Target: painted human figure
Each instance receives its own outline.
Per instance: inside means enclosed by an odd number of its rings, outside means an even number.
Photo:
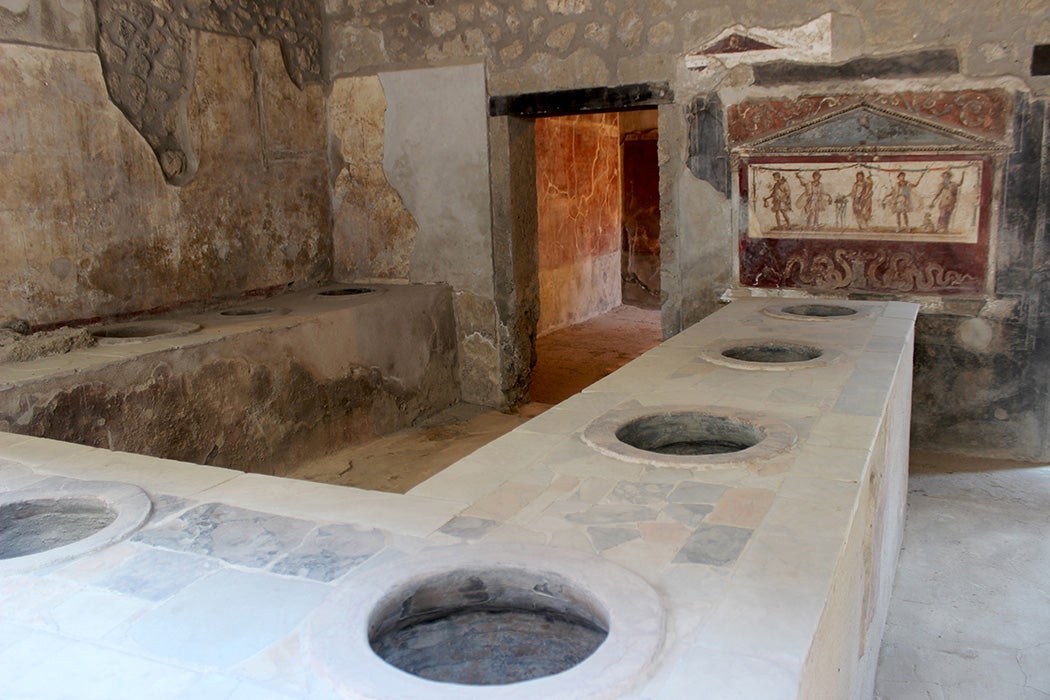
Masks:
[[[869,229],[873,203],[873,182],[871,176],[860,170],[856,175],[855,181],[850,193],[850,197],[852,204],[852,211],[859,230],[865,230]]]
[[[786,178],[778,172],[773,172],[773,182],[770,186],[768,195],[763,198],[763,205],[771,209],[775,216],[776,228],[788,228],[790,224],[787,212],[792,210],[790,189]]]
[[[799,201],[806,215],[806,226],[810,229],[820,228],[820,216],[826,207],[832,202],[831,196],[824,191],[821,181],[821,175],[820,171],[814,171],[809,182],[805,181],[799,173],[795,173],[804,190],[803,194],[799,196]]]
[[[893,190],[883,199],[883,205],[888,206],[896,214],[897,231],[907,231],[910,227],[908,214],[913,208],[912,190],[917,187],[922,178],[922,173],[914,183],[908,181],[906,174],[900,170],[897,175],[897,180]]]
[[[936,228],[937,232],[946,232],[958,201],[958,194],[965,178],[965,172],[961,177],[958,183],[953,182],[951,172],[947,171],[942,174],[942,182],[938,191],[934,196],[930,204],[931,209],[936,205],[938,209],[938,217]]]

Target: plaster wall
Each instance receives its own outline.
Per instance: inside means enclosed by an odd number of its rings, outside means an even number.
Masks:
[[[463,66],[384,73],[379,76],[386,99],[383,169],[390,184],[399,194],[419,228],[408,256],[408,278],[414,282],[443,282],[451,285],[459,337],[459,377],[464,400],[485,405],[501,405],[498,344],[496,337],[493,280],[493,263],[486,121],[484,116],[485,94],[484,68],[478,64]]]
[[[85,49],[93,45],[91,4],[57,3],[27,3],[21,13],[8,2],[0,8],[0,114],[0,244],[7,253],[0,257],[0,316],[22,317],[35,326],[174,307],[192,302],[321,281],[330,275],[329,199],[326,181],[323,94],[319,85],[296,89],[284,68],[277,41],[251,41],[201,32],[193,45],[196,76],[187,106],[188,123],[201,160],[199,174],[181,189],[167,185],[148,144],[109,100],[98,57]]]
[[[622,204],[618,116],[613,113],[549,118],[535,121],[536,135],[540,309],[537,333],[541,334],[584,321],[619,305],[621,301],[620,252]]]

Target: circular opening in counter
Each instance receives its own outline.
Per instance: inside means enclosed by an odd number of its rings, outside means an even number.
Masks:
[[[189,334],[200,330],[200,325],[191,322],[158,320],[144,320],[127,322],[107,324],[90,328],[88,332],[102,342],[119,343],[180,336]]]
[[[376,290],[365,287],[352,287],[344,287],[326,290],[318,292],[318,296],[327,297],[333,297],[352,296],[366,294],[374,292]]]
[[[608,622],[588,596],[557,577],[512,569],[454,571],[430,578],[397,591],[374,612],[369,633],[370,646],[381,659],[401,670],[427,680],[468,685],[506,685],[557,674],[574,667],[592,655],[608,636]]]
[[[425,698],[432,700],[462,700],[466,695],[476,700],[578,700],[582,688],[591,700],[612,700],[626,696],[645,675],[665,640],[664,610],[658,593],[641,576],[589,552],[528,544],[474,543],[425,549],[414,555],[390,555],[386,560],[353,573],[313,614],[303,637],[310,665],[343,696],[390,700]]]
[[[835,304],[802,304],[783,307],[781,311],[786,314],[797,316],[812,318],[833,318],[838,317],[853,316],[857,314],[857,310],[847,306]]]
[[[645,416],[632,420],[615,431],[616,438],[625,444],[643,451],[666,455],[712,455],[739,452],[758,444],[765,437],[760,429],[746,422],[727,417],[691,411],[682,411]]]
[[[787,423],[761,414],[724,407],[683,405],[639,407],[610,411],[592,422],[583,432],[581,440],[600,453],[622,460],[650,465],[697,469],[709,469],[770,458],[790,448],[797,441],[797,433]]]
[[[122,540],[140,528],[152,512],[152,502],[142,490],[132,485],[114,482],[89,482],[59,478],[47,480],[50,484],[29,489],[0,493],[0,575],[34,570],[82,556]]]
[[[52,550],[84,539],[100,531],[117,519],[117,513],[102,502],[77,498],[67,499],[39,499],[15,502],[0,506],[0,559],[9,559]]]
[[[841,303],[814,301],[813,302],[793,303],[786,304],[782,302],[767,306],[761,310],[764,315],[782,320],[818,322],[850,320],[860,319],[868,316],[870,310],[864,306]]]
[[[280,311],[273,307],[237,307],[223,310],[219,312],[220,315],[228,317],[244,317],[263,316],[276,315]]]
[[[818,348],[810,346],[776,342],[768,342],[734,346],[721,351],[722,356],[731,359],[745,362],[760,363],[776,363],[807,362],[820,358],[824,352]]]

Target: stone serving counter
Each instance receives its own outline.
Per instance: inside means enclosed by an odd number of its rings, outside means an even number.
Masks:
[[[785,315],[785,300],[737,301],[583,391],[402,495],[370,492],[135,455],[8,433],[0,434],[0,492],[67,490],[71,480],[131,483],[149,494],[154,510],[142,528],[128,538],[42,569],[0,576],[0,664],[5,698],[65,697],[186,699],[528,697],[601,698],[869,698],[900,543],[906,482],[914,305],[891,302],[836,302],[857,312],[843,317]],[[593,654],[566,671],[511,685],[451,685],[397,671],[372,653],[368,637],[391,618],[441,601],[439,582],[463,599],[544,599],[559,610],[572,606],[608,634]],[[738,363],[772,357],[778,372]]]
[[[402,429],[416,420],[443,409],[459,399],[454,318],[450,289],[443,285],[337,285],[285,294],[208,312],[103,325],[93,328],[99,345],[25,362],[0,363],[0,429],[130,452],[269,474],[285,474],[286,466]]]

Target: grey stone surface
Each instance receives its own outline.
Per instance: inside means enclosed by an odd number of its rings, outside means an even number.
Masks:
[[[150,601],[162,601],[172,596],[190,584],[220,568],[221,564],[207,557],[159,549],[149,549],[136,555],[94,580],[93,584],[114,591]]]
[[[699,526],[705,516],[713,510],[713,505],[692,503],[672,503],[663,509],[663,514],[691,528]]]
[[[151,517],[151,523],[158,523],[171,515],[187,510],[192,507],[199,504],[195,501],[165,494],[157,494],[150,496],[153,503],[153,511]]]
[[[300,463],[401,428],[454,402],[459,397],[456,379],[456,330],[449,290],[440,287],[415,285],[386,288],[382,293],[321,301],[309,293],[283,296],[300,314],[260,319],[259,327],[242,330],[234,322],[190,347],[179,337],[160,349],[155,345],[127,350],[123,359],[101,360],[97,355],[70,357],[79,371],[42,373],[38,379],[0,386],[0,428],[95,446],[257,472],[283,474]]]
[[[723,485],[698,482],[682,482],[676,486],[667,499],[670,503],[691,504],[715,504],[728,487]]]
[[[700,526],[690,537],[676,555],[674,561],[678,563],[693,563],[723,566],[733,563],[743,550],[752,533],[751,530],[727,526],[706,524]]]
[[[493,520],[468,516],[457,516],[441,527],[439,531],[452,536],[468,540],[475,540],[480,539],[499,523]]]
[[[688,166],[691,173],[699,179],[707,182],[724,195],[730,196],[730,176],[729,159],[725,135],[724,108],[717,94],[712,94],[695,98],[688,110]]]
[[[657,483],[619,482],[605,498],[608,502],[619,503],[628,503],[640,505],[661,505],[667,498],[673,487],[671,484]]]
[[[596,550],[600,552],[627,542],[640,538],[640,532],[635,527],[613,527],[595,526],[587,528],[587,533]]]
[[[651,521],[656,519],[657,511],[650,507],[630,505],[598,504],[583,512],[567,514],[566,519],[572,522],[586,524],[633,523]]]
[[[213,556],[229,563],[258,568],[266,567],[288,551],[300,545],[315,525],[307,521],[268,514],[219,503],[212,503],[199,506],[158,527],[141,531],[133,540],[146,544],[191,553]]]
[[[385,537],[381,531],[339,524],[334,524],[320,527],[308,534],[301,544],[275,563],[271,569],[275,573],[303,577],[327,583],[337,579],[379,552],[385,545]]]

